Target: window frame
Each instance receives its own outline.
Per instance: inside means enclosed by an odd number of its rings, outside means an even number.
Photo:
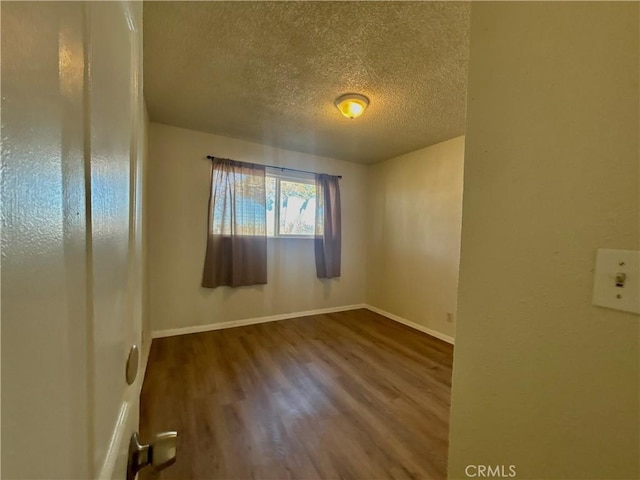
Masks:
[[[299,174],[286,172],[282,172],[277,170],[273,171],[268,170],[265,176],[268,178],[273,178],[275,182],[274,209],[274,231],[273,235],[269,235],[269,227],[267,224],[267,239],[315,239],[315,223],[314,226],[314,232],[310,234],[284,234],[280,233],[280,217],[281,195],[281,181],[285,181],[290,182],[316,186],[315,177],[309,174]],[[317,187],[316,189],[316,202],[317,200]]]

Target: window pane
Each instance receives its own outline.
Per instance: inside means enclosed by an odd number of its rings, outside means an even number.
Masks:
[[[291,181],[281,180],[280,185],[280,235],[314,235],[315,220],[316,188],[314,184],[303,183]]]
[[[266,177],[266,212],[267,234],[269,236],[275,236],[275,211],[276,183],[276,179],[273,177]]]
[[[265,191],[261,176],[251,172],[247,173],[243,171],[229,172],[221,170],[214,170],[214,178],[212,196],[212,233],[216,235],[229,235],[260,236],[265,235]]]

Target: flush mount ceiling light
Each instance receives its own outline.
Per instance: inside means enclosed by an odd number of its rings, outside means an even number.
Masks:
[[[345,117],[352,119],[358,117],[362,114],[369,104],[369,99],[363,95],[357,94],[344,94],[337,98],[334,103],[336,106]]]

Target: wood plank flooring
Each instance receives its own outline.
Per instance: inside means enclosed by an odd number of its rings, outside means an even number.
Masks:
[[[366,310],[356,310],[154,340],[141,397],[141,438],[148,441],[157,431],[179,430],[178,458],[176,464],[161,472],[145,471],[141,479],[404,479],[409,478],[446,479],[452,350],[451,345]]]

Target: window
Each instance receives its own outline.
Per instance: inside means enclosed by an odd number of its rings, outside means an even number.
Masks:
[[[209,203],[210,215],[202,287],[213,288],[224,285],[234,287],[267,284],[267,236],[274,238],[313,238],[317,278],[325,279],[339,277],[341,262],[341,219],[339,177],[326,174],[285,174],[272,172],[277,168],[209,156],[213,162],[211,173],[211,193]]]
[[[266,180],[267,235],[271,237],[283,237],[292,238],[299,237],[313,238],[315,231],[316,189],[315,179],[305,178],[299,178],[281,174],[268,174]]]

